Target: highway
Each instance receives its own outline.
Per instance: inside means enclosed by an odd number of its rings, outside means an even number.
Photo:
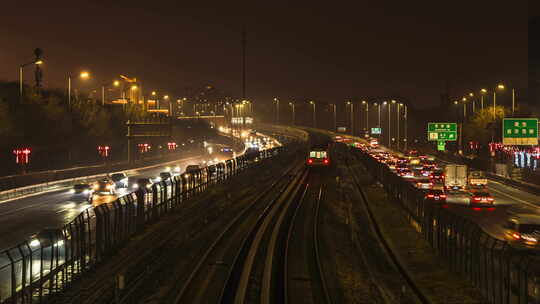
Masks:
[[[448,210],[458,215],[471,220],[478,224],[484,231],[493,237],[501,240],[505,240],[505,232],[503,226],[510,217],[517,214],[527,214],[540,215],[540,196],[525,191],[493,180],[489,180],[488,185],[488,192],[494,197],[494,206],[491,208],[481,207],[483,208],[474,208],[468,205],[469,200],[465,198],[464,193],[454,192],[447,192],[447,200]],[[379,145],[378,149],[403,156],[403,154]],[[437,166],[442,168],[448,162],[436,159]],[[417,180],[421,178],[417,171],[412,171],[416,173],[412,180]],[[356,140],[360,139],[354,138],[347,136],[343,136]]]
[[[0,250],[9,248],[16,245],[21,242],[28,239],[34,234],[46,228],[58,228],[62,227],[71,221],[84,210],[89,207],[111,202],[118,198],[132,191],[133,185],[138,178],[151,177],[156,177],[161,172],[165,171],[166,166],[178,165],[183,171],[187,165],[201,163],[215,157],[207,154],[203,154],[199,156],[184,157],[172,163],[154,166],[140,170],[136,170],[134,174],[128,176],[129,188],[119,189],[115,195],[107,195],[95,194],[91,203],[82,197],[75,197],[71,194],[69,189],[51,192],[10,201],[0,204]],[[225,159],[225,156],[218,156],[221,160]]]

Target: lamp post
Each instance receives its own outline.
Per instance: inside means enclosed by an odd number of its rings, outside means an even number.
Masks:
[[[408,128],[408,109],[406,104],[404,104],[404,120],[405,118],[404,127],[404,149],[406,152],[408,145],[408,132],[407,134]]]
[[[20,65],[19,70],[19,79],[20,95],[22,98],[23,92],[23,68],[30,65],[39,65],[43,64],[43,60],[39,59],[37,59],[33,61],[25,64]]]
[[[378,120],[377,127],[379,127],[380,129],[381,125],[381,107],[380,109],[381,104],[376,102],[373,104],[378,107]]]
[[[313,115],[312,120],[313,124],[313,128],[316,128],[316,106],[314,101],[310,101],[309,103],[313,106]]]
[[[516,89],[512,88],[512,116],[514,116],[515,110],[515,90]]]
[[[471,96],[472,104],[472,112],[474,115],[475,111],[475,104],[474,93],[470,92],[472,93],[469,93],[470,98]]]
[[[400,103],[396,105],[397,107],[396,111],[397,117],[397,134],[396,139],[397,139],[396,143],[397,145],[397,149],[399,152],[400,142],[400,108],[402,105],[402,103]]]
[[[276,105],[276,123],[279,123],[279,100],[276,96],[276,98],[274,98],[274,102]]]
[[[293,102],[289,102],[289,104],[292,108],[292,124],[295,125],[295,104]]]
[[[350,107],[350,119],[351,135],[354,135],[354,104],[352,102],[348,101],[347,100],[347,105],[351,106]]]
[[[497,89],[502,90],[506,89],[504,88],[506,87],[502,84],[498,84],[494,90],[493,91],[493,119],[495,122],[496,116],[496,91]],[[504,111],[503,112],[504,114]]]
[[[71,108],[71,75],[68,75],[68,108]],[[81,71],[79,75],[79,78],[84,79],[88,79],[90,76],[89,72],[85,71]]]
[[[363,103],[366,107],[366,134],[370,133],[369,132],[369,103],[364,100],[362,100],[362,105]]]
[[[487,92],[487,89],[482,88],[480,91],[481,95],[481,108],[483,111],[484,107],[484,96]]]
[[[389,130],[388,135],[388,147],[392,146],[391,145],[391,105],[396,103],[396,101],[395,100],[391,100],[391,103],[388,103],[388,126]]]
[[[462,98],[463,106],[463,123],[465,122],[467,114],[466,110],[466,106],[467,98],[465,97]]]
[[[173,103],[169,102],[169,116],[172,116],[172,104]],[[169,96],[168,95],[164,95],[163,99],[168,101],[169,100]]]
[[[336,120],[336,104],[328,104],[332,107],[333,115],[333,131],[335,132],[337,131]]]

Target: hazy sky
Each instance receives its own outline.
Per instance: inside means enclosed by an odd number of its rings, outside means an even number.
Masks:
[[[437,104],[448,79],[452,95],[463,94],[470,89],[493,84],[502,81],[516,87],[527,87],[527,3],[523,1],[458,1],[449,2],[435,1],[391,1],[333,2],[297,4],[251,3],[245,6],[224,1],[197,5],[158,1],[85,1],[31,1],[3,3],[0,13],[0,80],[14,80],[18,79],[18,66],[33,59],[33,48],[40,47],[44,50],[44,82],[46,87],[67,87],[67,74],[76,74],[82,69],[89,69],[94,77],[90,83],[74,83],[82,89],[97,88],[123,74],[141,79],[146,90],[155,90],[174,96],[184,95],[186,87],[211,84],[237,96],[241,96],[241,55],[240,40],[242,23],[247,26],[247,96],[257,102],[269,102],[272,97],[289,98],[312,98],[316,100],[339,101],[350,97],[403,95],[419,105]],[[31,70],[27,68],[25,82],[33,81]]]

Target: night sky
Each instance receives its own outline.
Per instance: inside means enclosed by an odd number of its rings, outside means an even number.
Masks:
[[[44,87],[67,87],[67,74],[76,74],[82,69],[88,69],[93,75],[92,81],[74,85],[86,90],[99,87],[123,74],[141,79],[146,91],[155,90],[177,97],[184,95],[186,88],[211,84],[235,96],[241,96],[241,51],[240,42],[242,23],[247,27],[247,97],[257,102],[269,102],[275,96],[285,99],[300,98],[328,101],[340,101],[352,97],[396,95],[407,97],[419,106],[437,105],[448,80],[451,95],[462,95],[472,88],[479,88],[501,81],[518,88],[527,87],[527,1],[460,1],[366,1],[348,5],[327,1],[320,5],[308,2],[304,5],[279,5],[272,2],[255,2],[243,6],[225,1],[195,5],[158,1],[15,1],[3,3],[0,12],[0,79],[15,81],[18,77],[18,65],[32,60],[35,46],[44,49]],[[24,81],[28,83],[32,80],[29,68]]]

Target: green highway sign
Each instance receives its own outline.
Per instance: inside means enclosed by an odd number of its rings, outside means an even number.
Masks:
[[[445,141],[438,141],[437,144],[437,150],[440,151],[445,151]]]
[[[538,118],[503,118],[503,145],[538,145]]]
[[[457,123],[448,123],[440,122],[438,123],[428,123],[428,141],[457,141]]]
[[[376,127],[378,128],[371,128],[371,134],[381,134],[382,132],[382,128]]]

